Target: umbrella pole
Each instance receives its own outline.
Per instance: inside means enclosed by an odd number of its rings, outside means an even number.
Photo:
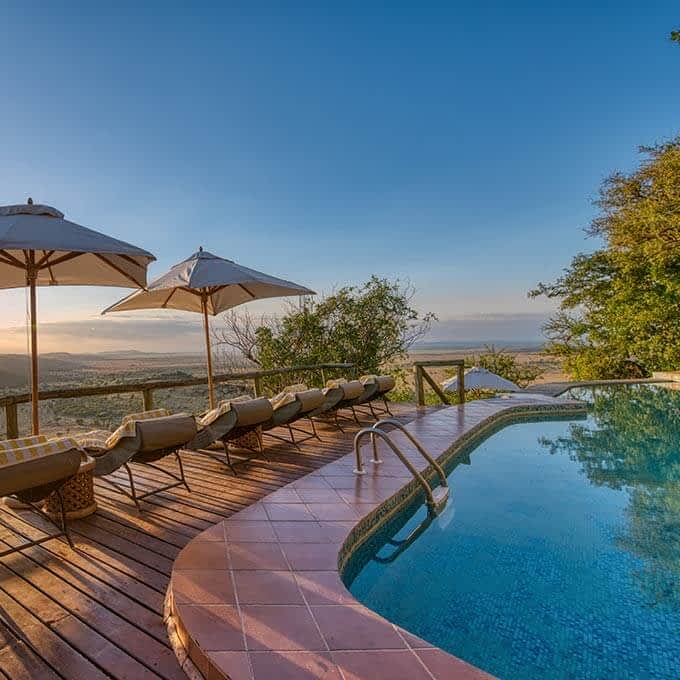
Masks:
[[[204,319],[204,326],[206,347],[207,361],[208,386],[209,392],[209,403],[211,409],[215,408],[215,399],[212,362],[210,336],[207,295],[203,293],[202,298],[202,308]]]
[[[36,276],[35,265],[35,252],[30,250],[29,270],[27,275],[30,293],[30,315],[31,337],[31,381],[32,403],[32,430],[34,435],[39,435],[39,398],[38,365],[37,328]]]

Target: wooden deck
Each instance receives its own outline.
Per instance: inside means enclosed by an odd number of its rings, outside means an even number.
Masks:
[[[144,514],[138,514],[132,502],[106,484],[95,482],[99,509],[92,517],[70,523],[77,550],[71,550],[63,540],[56,540],[0,559],[0,675],[15,680],[34,678],[67,678],[94,680],[101,678],[185,678],[170,647],[162,617],[163,603],[173,561],[182,547],[196,534],[294,480],[349,452],[356,425],[343,433],[331,428],[319,427],[322,443],[312,440],[301,445],[302,453],[290,445],[267,443],[267,456],[239,466],[239,477],[234,477],[222,464],[201,453],[182,453],[191,494],[180,487],[143,501]],[[9,511],[3,504],[0,513],[26,539],[39,537],[39,520],[33,513]],[[136,476],[140,488],[156,486],[165,481],[163,476],[137,467]],[[414,406],[396,404],[393,411],[405,422],[416,416]],[[16,545],[20,540],[5,529],[0,530],[0,547]],[[123,484],[127,481],[124,473],[118,477]]]

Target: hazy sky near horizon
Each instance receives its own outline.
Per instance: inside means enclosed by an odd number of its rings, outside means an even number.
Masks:
[[[679,27],[677,2],[506,3],[344,3],[282,8],[279,3],[181,4],[171,3],[41,3],[9,1],[2,7],[0,142],[0,204],[23,202],[28,196],[61,209],[72,220],[142,246],[157,255],[151,279],[202,246],[213,252],[324,292],[377,274],[408,279],[417,288],[417,308],[437,313],[443,322],[433,332],[434,339],[533,339],[551,306],[545,301],[527,301],[526,293],[537,281],[553,279],[577,252],[597,246],[582,233],[595,212],[592,203],[602,179],[616,169],[629,170],[637,163],[637,148],[678,134],[680,48],[668,42],[669,31]],[[100,319],[99,311],[130,291],[122,289],[40,289],[41,347],[44,351],[70,349],[193,349],[200,340],[200,317],[191,315],[136,314]],[[24,350],[25,292],[0,290],[2,317],[1,351]],[[278,303],[253,308],[275,312]]]

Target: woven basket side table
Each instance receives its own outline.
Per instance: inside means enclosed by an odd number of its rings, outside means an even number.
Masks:
[[[97,510],[97,504],[94,495],[94,470],[95,460],[87,454],[82,454],[81,464],[76,474],[64,483],[60,490],[63,498],[67,521],[83,518],[92,514]],[[59,520],[61,517],[59,499],[56,493],[52,493],[45,502],[45,511],[51,518]]]

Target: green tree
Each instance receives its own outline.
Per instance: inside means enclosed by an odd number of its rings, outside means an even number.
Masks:
[[[290,305],[283,316],[256,324],[251,319],[233,314],[223,317],[224,326],[217,339],[218,344],[237,350],[263,369],[325,362],[354,364],[358,373],[377,373],[387,364],[403,356],[415,341],[428,331],[435,317],[431,314],[420,315],[412,306],[413,288],[400,282],[372,276],[364,285],[344,287],[332,294],[300,306]]]
[[[565,369],[578,379],[629,377],[649,374],[652,370],[672,370],[680,365],[680,136],[660,145],[640,148],[645,160],[631,174],[615,173],[604,182],[597,202],[600,212],[587,231],[602,240],[604,246],[592,253],[577,255],[561,277],[549,284],[540,283],[530,296],[544,295],[559,300],[559,310],[543,328],[549,341],[547,351],[561,358]]]

